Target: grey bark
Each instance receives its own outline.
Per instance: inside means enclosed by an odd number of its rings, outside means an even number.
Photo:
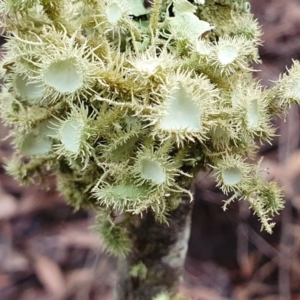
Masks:
[[[124,259],[120,259],[119,264],[119,279],[115,289],[114,300],[151,300],[161,292],[176,293],[178,285],[183,268],[190,232],[191,209],[192,205],[189,199],[183,199],[178,208],[170,213],[168,220],[169,224],[163,224],[156,222],[152,214],[147,212],[143,217],[137,216],[133,216],[129,229],[133,245],[133,251]],[[144,265],[147,271],[145,276],[132,276],[131,272],[132,268],[141,263]]]

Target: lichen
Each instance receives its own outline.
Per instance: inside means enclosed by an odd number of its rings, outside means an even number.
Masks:
[[[96,218],[100,224],[99,230],[113,253],[126,253],[130,246],[120,226],[115,224],[116,217],[124,212],[126,222],[132,214],[141,214],[150,210],[159,222],[167,222],[168,213],[177,207],[183,195],[192,196],[187,186],[191,179],[201,168],[214,169],[217,184],[225,194],[234,193],[227,203],[235,199],[247,200],[261,220],[264,229],[271,233],[273,224],[269,219],[284,206],[280,190],[275,182],[267,184],[261,179],[259,165],[247,163],[247,158],[255,153],[255,139],[270,142],[275,133],[271,120],[274,115],[284,116],[291,103],[300,104],[299,63],[295,62],[287,75],[283,75],[272,90],[267,90],[252,78],[252,62],[259,63],[260,27],[249,11],[249,5],[245,0],[194,1],[180,0],[168,1],[154,0],[151,6],[144,7],[144,1],[86,0],[57,0],[55,6],[49,0],[29,1],[3,0],[0,4],[0,11],[3,17],[0,25],[5,28],[7,40],[5,47],[6,54],[1,63],[1,74],[4,79],[1,95],[1,114],[5,124],[13,127],[10,132],[15,148],[15,158],[6,164],[8,172],[23,183],[52,173],[57,176],[59,190],[66,196],[68,202],[78,208],[89,205],[107,218]],[[112,242],[115,233],[116,243]]]

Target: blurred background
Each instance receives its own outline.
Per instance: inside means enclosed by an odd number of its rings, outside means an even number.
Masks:
[[[276,178],[284,188],[286,203],[285,209],[276,219],[277,224],[272,235],[260,231],[260,224],[244,202],[234,203],[226,213],[221,208],[224,197],[207,173],[199,174],[196,181],[196,196],[193,213],[191,234],[185,268],[185,273],[181,285],[182,293],[194,300],[247,300],[251,299],[264,300],[300,300],[300,116],[298,107],[291,107],[287,120],[273,120],[280,136],[275,138],[272,144],[261,145],[260,154],[265,157],[261,165],[266,169],[265,176],[269,179]],[[9,131],[0,124],[0,300],[110,300],[112,288],[116,280],[116,259],[105,254],[99,237],[89,230],[93,223],[93,211],[75,211],[65,204],[63,199],[55,190],[54,179],[50,178],[51,188],[46,191],[36,185],[21,187],[5,173],[2,162],[13,154],[8,141],[4,140]],[[255,74],[262,84],[270,87],[292,63],[292,59],[300,59],[300,0],[251,0],[252,11],[262,26],[264,44],[260,51],[263,64],[254,67],[260,71]]]

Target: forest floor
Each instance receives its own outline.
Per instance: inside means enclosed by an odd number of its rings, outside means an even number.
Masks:
[[[299,108],[292,107],[286,121],[274,120],[281,137],[276,137],[272,145],[262,145],[260,153],[265,157],[262,164],[267,170],[266,175],[270,178],[277,178],[284,188],[286,207],[280,216],[276,217],[277,224],[272,236],[260,231],[260,226],[244,202],[233,204],[225,213],[221,208],[223,196],[212,184],[208,174],[199,174],[200,187],[197,191],[193,214],[192,229],[181,292],[194,300],[278,300],[300,300],[300,126]],[[110,300],[112,289],[116,280],[116,260],[104,254],[102,244],[97,235],[90,230],[93,220],[93,211],[75,211],[64,203],[64,199],[56,192],[54,182],[51,189],[46,191],[36,185],[21,187],[4,172],[3,161],[12,155],[11,147],[6,140],[0,143],[0,300]],[[265,86],[271,86],[279,77],[291,64],[293,59],[300,59],[300,0],[251,0],[252,10],[262,26],[264,44],[260,51],[263,64],[256,67],[261,70],[255,74]],[[7,134],[7,129],[0,125],[0,135],[1,141]]]

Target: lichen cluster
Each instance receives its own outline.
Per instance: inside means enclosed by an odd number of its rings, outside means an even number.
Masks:
[[[270,120],[275,116],[283,116],[290,104],[300,102],[300,66],[296,61],[288,76],[284,75],[273,89],[267,90],[252,78],[252,63],[259,63],[260,27],[249,12],[249,4],[243,0],[165,0],[154,0],[150,6],[141,0],[3,0],[0,4],[2,24],[6,32],[7,42],[4,47],[6,52],[1,64],[1,74],[5,81],[1,94],[1,113],[3,121],[10,126],[16,155],[6,163],[8,172],[23,183],[52,173],[56,176],[59,190],[65,195],[68,202],[76,207],[93,206],[98,212],[99,230],[111,251],[118,254],[126,253],[131,247],[123,224],[133,214],[141,214],[147,210],[152,210],[158,221],[167,221],[167,214],[177,206],[184,193],[193,198],[188,189],[191,179],[200,169],[213,168],[218,185],[225,194],[230,194],[230,201],[237,199],[247,200],[262,222],[263,228],[270,232],[273,225],[269,219],[283,207],[281,191],[275,182],[264,182],[260,176],[260,166],[247,159],[255,154],[257,141],[271,141],[275,131]],[[123,212],[124,218],[116,224],[114,219]]]

